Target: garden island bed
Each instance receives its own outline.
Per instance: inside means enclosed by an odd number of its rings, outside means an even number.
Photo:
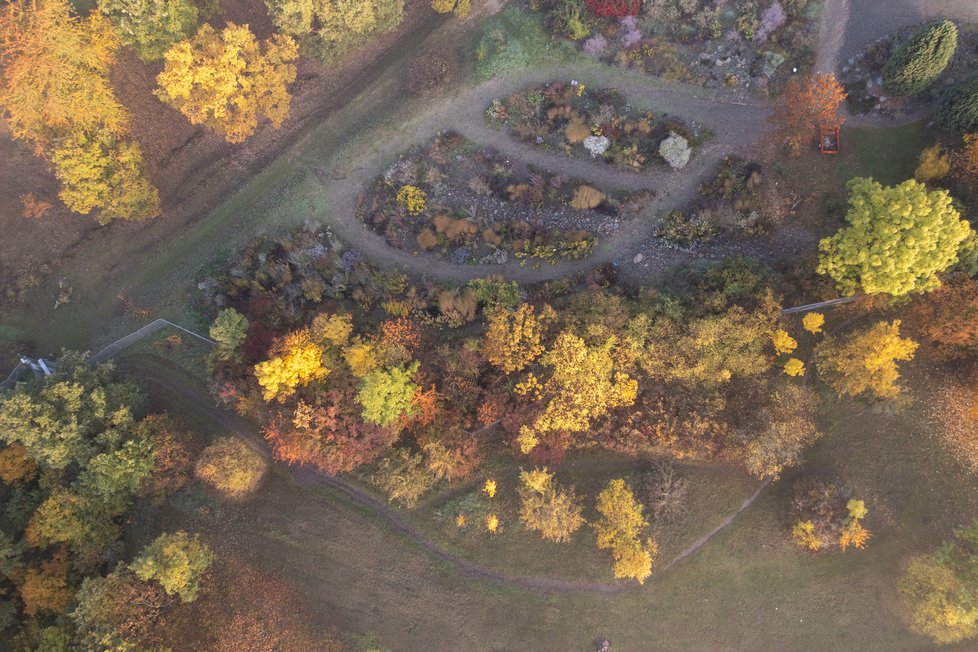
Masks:
[[[582,83],[572,80],[531,86],[504,98],[495,99],[486,110],[486,120],[490,126],[505,130],[515,137],[543,149],[573,157],[602,161],[627,170],[642,171],[657,163],[681,170],[688,163],[693,148],[711,135],[707,130],[690,127],[678,119],[638,110],[628,104],[625,96],[615,89],[606,88],[590,89]]]
[[[573,41],[587,54],[616,65],[638,69],[666,80],[696,83],[708,88],[724,87],[742,90],[743,94],[777,92],[792,75],[809,71],[814,63],[816,39],[819,27],[820,3],[814,0],[648,0],[631,2],[619,0],[528,0],[531,10],[545,13],[545,24],[553,35]]]
[[[588,257],[597,239],[611,235],[644,208],[653,196],[652,191],[636,193],[607,193],[587,182],[546,174],[506,158],[497,151],[469,142],[454,132],[439,134],[431,143],[411,149],[371,183],[359,199],[357,215],[369,228],[382,235],[392,247],[412,253],[434,255],[457,264],[503,264],[514,258],[525,261],[556,263],[560,260]]]

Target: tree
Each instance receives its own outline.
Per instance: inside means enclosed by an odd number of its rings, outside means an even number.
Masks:
[[[144,439],[133,439],[125,442],[117,449],[94,456],[80,473],[76,482],[79,494],[99,505],[107,513],[113,516],[125,513],[132,498],[136,493],[142,482],[154,469],[155,464],[151,441]]]
[[[956,25],[947,19],[924,27],[895,49],[883,68],[884,87],[888,93],[903,96],[916,95],[927,89],[944,71],[950,62],[957,48],[958,32]]]
[[[945,278],[942,286],[927,294],[916,298],[913,303],[908,321],[915,331],[938,348],[942,355],[951,358],[965,357],[978,351],[978,281],[963,274],[953,274]]]
[[[129,648],[124,647],[149,638],[158,630],[164,606],[169,601],[164,590],[157,584],[142,581],[121,563],[117,568],[104,577],[95,576],[84,579],[76,595],[77,605],[70,613],[70,617],[75,626],[76,640],[82,649],[112,649],[118,652],[126,652]],[[118,648],[110,648],[105,644],[109,641],[122,643]]]
[[[814,419],[818,401],[812,389],[794,383],[777,380],[768,389],[770,399],[764,410],[756,410],[739,432],[744,441],[744,460],[750,473],[760,478],[777,479],[784,470],[799,463],[802,451],[816,441],[819,435]]]
[[[43,611],[59,614],[63,613],[72,602],[74,597],[74,592],[68,584],[65,574],[59,573],[52,573],[36,568],[29,568],[26,573],[20,588],[21,598],[24,604],[24,613],[29,616],[34,616]]]
[[[521,501],[520,517],[524,525],[529,529],[539,531],[543,539],[559,543],[569,541],[571,535],[583,525],[582,508],[575,496],[573,490],[561,491],[553,480],[553,475],[544,468],[530,471],[521,471],[520,476],[521,484],[518,490]]]
[[[830,276],[844,294],[851,295],[860,290],[868,294],[888,294],[896,296],[929,291],[941,285],[937,275],[956,262],[960,246],[973,231],[954,207],[950,195],[944,190],[929,191],[917,181],[909,180],[895,187],[884,187],[870,178],[855,178],[849,182],[850,206],[846,219],[850,226],[840,229],[833,237],[821,239],[818,272]]]
[[[189,445],[192,437],[190,433],[181,430],[167,414],[152,414],[136,423],[133,431],[134,439],[138,441],[146,441],[152,450],[153,468],[143,479],[138,488],[138,495],[151,497],[159,503],[170,494],[182,488],[188,483],[192,466]]]
[[[431,0],[431,5],[432,9],[439,13],[446,13],[453,12],[455,15],[464,17],[471,11],[471,4],[470,0]]]
[[[330,372],[323,362],[325,351],[324,346],[312,340],[308,330],[301,330],[290,333],[276,341],[269,353],[271,357],[267,361],[256,364],[253,371],[259,384],[263,389],[263,397],[265,401],[281,400],[295,393],[297,387],[325,378]]]
[[[399,448],[383,459],[372,479],[375,484],[388,495],[388,500],[392,502],[396,501],[409,508],[415,505],[417,501],[434,483],[434,477],[427,469],[422,455],[412,453],[404,448]]]
[[[910,562],[898,586],[910,628],[919,634],[931,637],[938,644],[951,644],[973,638],[978,634],[978,522],[968,527],[954,530],[954,539],[947,541],[932,555],[915,557]]]
[[[146,175],[139,145],[130,140],[121,140],[105,127],[91,131],[75,130],[57,144],[50,155],[56,176],[63,185],[58,195],[68,208],[77,213],[86,214],[97,209],[96,220],[103,225],[114,219],[138,221],[160,215],[160,208],[158,192]]]
[[[240,499],[254,492],[264,476],[268,466],[263,457],[245,442],[236,437],[219,437],[200,454],[195,466],[195,476],[229,499]]]
[[[923,149],[920,155],[917,168],[915,169],[914,178],[922,183],[931,183],[945,178],[951,172],[951,164],[949,155],[940,144]]]
[[[98,8],[112,23],[122,43],[132,47],[140,58],[147,61],[158,60],[176,42],[192,36],[197,27],[198,15],[197,5],[190,0],[98,0]]]
[[[597,546],[602,549],[611,549],[615,564],[615,577],[621,579],[634,578],[641,584],[651,573],[651,568],[657,548],[654,542],[650,538],[643,547],[639,539],[648,524],[644,517],[642,508],[623,479],[612,479],[598,495],[596,505],[600,518],[592,524],[597,536]]]
[[[214,560],[214,555],[208,546],[200,540],[198,535],[190,535],[182,530],[171,534],[162,534],[142,550],[130,564],[130,568],[137,577],[145,581],[157,581],[168,595],[178,595],[183,603],[193,602],[199,595],[202,581]]]
[[[775,109],[774,118],[778,135],[793,155],[800,155],[802,143],[813,140],[820,128],[829,130],[841,127],[845,119],[839,109],[847,97],[843,86],[832,73],[821,73],[800,80],[792,79],[785,86],[784,91]]]
[[[519,440],[522,452],[527,453],[537,446],[539,435],[551,432],[582,432],[588,430],[593,420],[601,417],[614,408],[632,405],[637,395],[638,383],[627,374],[616,369],[613,354],[615,339],[608,340],[604,345],[589,347],[582,338],[567,332],[559,334],[553,346],[542,359],[543,364],[551,369],[551,376],[539,391],[550,398],[542,413],[531,425],[521,428]]]
[[[363,406],[363,419],[369,423],[385,427],[390,426],[403,417],[411,417],[417,409],[414,399],[421,388],[412,380],[419,366],[416,362],[409,365],[372,370],[363,379],[355,400]]]
[[[218,344],[215,354],[218,359],[227,360],[233,357],[246,338],[250,323],[247,318],[232,308],[228,308],[221,311],[215,319],[209,330],[209,335]]]
[[[816,347],[817,366],[823,379],[841,395],[857,396],[868,392],[879,398],[892,398],[899,394],[897,361],[906,361],[913,358],[917,345],[913,340],[899,337],[900,320],[888,323],[883,320],[872,326],[854,332],[843,340],[828,337]]]
[[[108,22],[99,12],[92,12],[85,20],[72,16],[70,4],[65,0],[18,0],[6,5],[0,13],[0,68],[3,72],[0,87],[0,105],[6,113],[14,137],[33,141],[40,146],[45,146],[59,135],[77,130],[93,131],[103,127],[117,134],[124,131],[128,116],[113,94],[108,74],[115,59],[118,42]]]
[[[806,479],[796,483],[792,504],[794,524],[790,532],[795,543],[811,552],[815,552],[837,548],[844,551],[850,547],[863,549],[871,536],[861,522],[868,514],[864,501],[849,497],[850,493],[834,483]]]
[[[802,318],[803,327],[805,330],[813,334],[817,334],[821,333],[826,319],[822,313],[814,312],[809,312]]]
[[[396,29],[403,19],[403,0],[265,0],[273,22],[280,32],[293,36],[300,40],[304,50],[327,65],[336,65],[349,52],[365,45],[381,34]]]
[[[8,484],[21,484],[29,482],[37,475],[38,465],[27,454],[26,448],[17,441],[0,450],[0,480]]]
[[[943,94],[936,113],[936,121],[940,126],[960,134],[966,134],[978,132],[978,72],[957,84]]]
[[[25,538],[28,544],[35,547],[43,547],[65,544],[72,550],[83,564],[93,563],[97,561],[105,548],[119,536],[120,530],[112,521],[109,515],[93,500],[63,488],[58,488],[33,512],[25,532]]]
[[[240,143],[254,132],[260,115],[268,118],[275,128],[279,128],[290,111],[290,97],[287,87],[296,78],[296,68],[292,63],[298,55],[295,43],[290,37],[277,34],[260,43],[247,27],[228,23],[226,28],[219,33],[205,23],[193,38],[175,44],[164,56],[164,69],[157,78],[159,85],[157,92],[160,99],[178,109],[194,124],[203,124],[222,134],[229,143]]]
[[[438,48],[425,51],[410,63],[407,69],[406,87],[409,92],[420,95],[428,95],[436,93],[447,85],[458,73],[459,64],[457,56],[450,49]]]
[[[521,304],[514,310],[493,309],[489,314],[483,350],[487,360],[507,374],[520,371],[542,354],[545,349],[542,341],[547,328],[555,319],[556,313],[545,303],[538,316],[533,305]]]

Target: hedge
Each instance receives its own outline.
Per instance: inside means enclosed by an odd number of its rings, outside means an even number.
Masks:
[[[928,88],[945,70],[956,50],[958,38],[958,30],[953,22],[945,20],[924,27],[896,49],[883,68],[884,88],[891,94],[902,96],[916,95]]]

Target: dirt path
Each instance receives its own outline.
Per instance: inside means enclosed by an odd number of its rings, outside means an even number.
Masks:
[[[398,509],[376,499],[361,489],[340,478],[307,468],[290,468],[292,475],[300,484],[324,486],[338,492],[354,506],[380,519],[395,532],[449,567],[462,577],[495,585],[544,593],[567,594],[615,595],[635,587],[631,584],[588,582],[507,574],[482,566],[448,550],[430,539],[402,518]],[[193,390],[185,383],[160,369],[147,369],[137,364],[126,365],[127,374],[136,379],[156,385],[178,396],[191,409],[205,414],[221,426],[225,431],[242,439],[267,459],[272,459],[266,441],[257,433],[254,424],[215,405],[209,397]],[[753,504],[770,483],[765,481],[737,510],[726,517],[715,527],[684,550],[676,557],[656,569],[653,578],[694,554],[715,536],[733,523],[738,515]]]

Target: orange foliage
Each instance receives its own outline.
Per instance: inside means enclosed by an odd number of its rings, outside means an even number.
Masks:
[[[0,453],[0,480],[8,484],[16,484],[28,482],[37,475],[38,467],[37,463],[27,455],[25,447],[19,443],[13,443],[4,448]]]
[[[23,208],[22,214],[24,218],[34,219],[38,218],[45,214],[52,206],[49,202],[37,200],[32,191],[20,197]]]
[[[428,391],[424,391],[420,386],[414,397],[414,403],[417,409],[413,419],[418,425],[425,426],[429,425],[434,422],[440,411],[439,398],[439,394],[433,385]]]
[[[410,351],[416,350],[421,343],[421,335],[416,326],[408,319],[402,317],[384,321],[381,325],[381,336],[382,342],[386,345],[400,346]]]
[[[853,520],[843,531],[840,537],[839,544],[840,549],[844,551],[850,546],[859,549],[863,549],[871,536],[868,530],[865,529],[858,520]]]
[[[960,357],[978,350],[978,281],[961,274],[948,278],[944,285],[914,301],[909,320],[911,327],[932,343],[947,357]]]
[[[792,154],[796,155],[800,153],[803,142],[813,140],[820,128],[833,129],[840,127],[844,121],[844,117],[839,110],[846,97],[845,89],[832,73],[821,73],[801,80],[793,79],[786,84],[783,94],[775,110],[774,119],[778,129],[778,134]]]
[[[56,614],[63,613],[74,599],[74,591],[67,583],[67,575],[69,567],[67,550],[61,547],[50,560],[41,563],[41,568],[31,568],[27,570],[20,588],[21,597],[24,604],[24,614],[31,616],[35,615],[42,611],[47,611]]]

